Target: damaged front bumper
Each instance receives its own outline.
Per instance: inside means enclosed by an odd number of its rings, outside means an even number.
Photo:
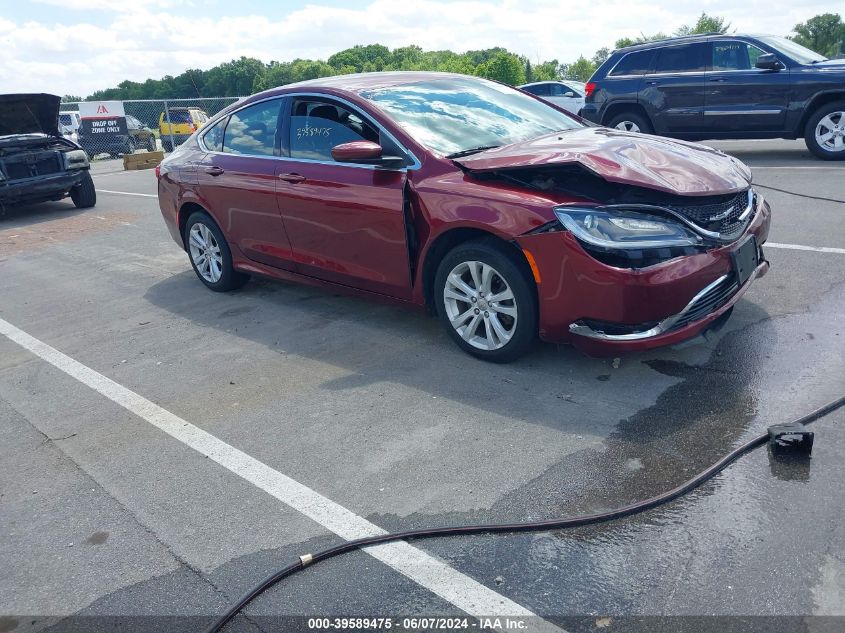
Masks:
[[[646,268],[632,269],[615,267],[599,261],[584,249],[571,232],[565,231],[523,235],[516,241],[535,261],[540,279],[538,284],[539,324],[540,338],[549,341],[570,343],[592,355],[602,356],[643,350],[677,343],[694,337],[710,327],[733,307],[754,280],[768,272],[769,265],[763,256],[761,247],[768,235],[771,209],[762,199],[752,219],[741,236],[730,244],[695,254],[678,257]],[[739,250],[753,236],[757,247],[754,268],[738,273],[735,259]]]

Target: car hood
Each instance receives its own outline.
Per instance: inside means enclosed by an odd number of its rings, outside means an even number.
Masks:
[[[717,195],[733,193],[747,189],[751,181],[751,171],[743,163],[719,151],[702,145],[653,136],[600,127],[587,127],[550,134],[460,158],[455,161],[469,171],[496,171],[578,164],[607,181],[638,186],[680,195]]]
[[[39,94],[10,94],[0,95],[0,135],[25,134],[41,133],[59,137],[58,124],[59,105],[61,100],[59,96],[41,93]]]

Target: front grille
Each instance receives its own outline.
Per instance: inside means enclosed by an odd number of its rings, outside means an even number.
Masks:
[[[753,215],[740,219],[748,206],[750,197],[749,191],[744,191],[719,202],[701,205],[681,205],[671,204],[665,206],[688,219],[698,226],[708,231],[719,233],[723,239],[730,240],[735,239],[741,235]]]
[[[709,290],[695,301],[680,318],[673,323],[669,331],[678,329],[705,317],[726,304],[739,289],[735,276],[731,275],[720,284]]]
[[[58,173],[62,170],[61,156],[59,152],[48,151],[44,152],[36,152],[8,157],[3,162],[2,166],[7,178],[11,180],[17,180]]]

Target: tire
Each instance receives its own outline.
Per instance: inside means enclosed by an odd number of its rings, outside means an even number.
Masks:
[[[151,135],[148,142],[148,150],[152,152],[158,151],[157,150],[157,146],[156,139],[155,137]]]
[[[134,139],[130,137],[127,141],[123,154],[133,154],[136,149],[136,145]]]
[[[537,339],[537,314],[536,287],[527,266],[519,260],[516,254],[508,252],[508,247],[491,238],[460,244],[448,253],[439,264],[435,277],[434,298],[439,318],[449,334],[462,350],[482,360],[499,363],[512,362],[529,351]],[[492,294],[507,297],[494,302],[486,303]]]
[[[210,289],[217,292],[227,292],[241,287],[248,281],[249,276],[234,269],[230,250],[222,232],[209,215],[203,212],[195,212],[189,217],[185,227],[184,239],[191,264],[198,278]],[[203,265],[206,261],[210,262],[208,266]],[[204,245],[208,244],[208,250]]]
[[[96,202],[96,192],[92,178],[89,171],[85,171],[79,185],[71,189],[70,196],[76,208],[90,208],[95,206]]]
[[[845,101],[838,101],[825,104],[812,113],[807,122],[804,136],[807,147],[816,156],[824,160],[845,160]]]
[[[653,134],[653,129],[651,124],[647,118],[642,115],[635,112],[627,111],[629,112],[623,112],[615,116],[608,122],[607,127],[619,129],[626,131],[648,134]]]

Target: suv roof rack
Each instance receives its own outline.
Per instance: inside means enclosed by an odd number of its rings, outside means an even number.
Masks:
[[[675,36],[668,37],[657,40],[651,40],[642,42],[638,42],[615,50],[620,51],[640,47],[644,47],[678,41],[691,40],[712,36],[731,36],[728,34],[717,32],[707,32],[705,33],[693,34],[689,35]]]

